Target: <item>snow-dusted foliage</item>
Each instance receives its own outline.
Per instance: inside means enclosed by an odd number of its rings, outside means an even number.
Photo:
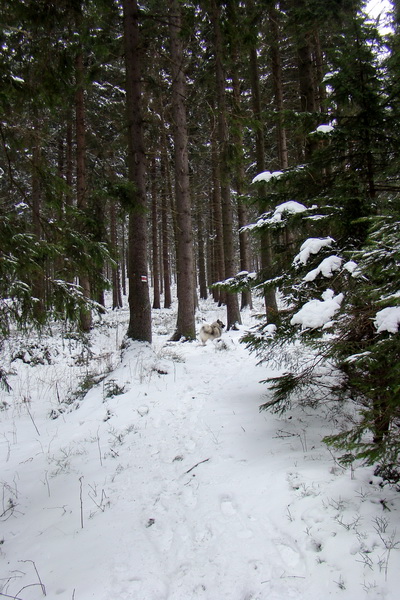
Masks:
[[[322,300],[314,299],[305,303],[299,311],[294,314],[290,321],[291,325],[301,325],[302,329],[314,329],[324,327],[331,324],[334,316],[340,308],[344,297],[343,293],[335,295],[331,289],[327,289],[322,295]]]
[[[383,309],[377,312],[375,319],[375,325],[378,333],[387,332],[395,334],[398,332],[400,323],[400,306],[391,306]]]
[[[348,404],[352,416],[339,432],[326,437],[327,442],[343,451],[343,461],[360,459],[376,463],[393,478],[393,468],[400,453],[400,349],[399,334],[400,278],[399,274],[400,254],[398,163],[398,50],[393,41],[387,63],[373,52],[380,36],[365,19],[356,17],[337,41],[335,48],[327,52],[327,73],[322,81],[328,85],[327,112],[319,121],[314,113],[309,116],[304,162],[301,166],[285,168],[274,177],[272,173],[260,174],[251,183],[261,186],[269,209],[250,229],[262,234],[266,229],[271,251],[271,263],[254,278],[257,290],[278,293],[280,304],[279,314],[270,309],[267,315],[277,327],[273,335],[267,333],[265,320],[243,340],[264,362],[278,361],[287,368],[284,374],[267,380],[269,395],[263,407],[281,412],[296,404],[312,406]],[[350,42],[356,30],[358,38],[356,47]],[[302,206],[302,210],[290,211],[290,206]]]
[[[294,265],[306,265],[311,255],[319,253],[322,248],[327,247],[331,247],[334,241],[330,236],[326,238],[310,238],[305,241],[300,247],[300,251],[295,257],[293,261]]]

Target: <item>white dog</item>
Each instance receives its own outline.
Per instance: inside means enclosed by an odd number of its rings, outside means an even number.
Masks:
[[[225,326],[219,319],[211,324],[204,323],[200,328],[199,337],[204,346],[209,339],[214,340],[221,337],[222,330]]]

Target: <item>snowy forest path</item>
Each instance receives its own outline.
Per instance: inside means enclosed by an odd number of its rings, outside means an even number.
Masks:
[[[259,364],[239,340],[254,320],[249,312],[240,330],[223,332],[222,340],[202,346],[199,342],[169,343],[173,313],[154,311],[155,338],[152,345],[130,342],[121,353],[121,332],[125,330],[124,313],[110,313],[92,334],[90,347],[53,338],[30,344],[41,359],[48,350],[50,361],[33,365],[20,359],[12,361],[11,392],[0,395],[7,407],[0,414],[1,485],[3,500],[0,591],[8,596],[37,600],[43,597],[35,569],[40,575],[49,597],[59,600],[309,600],[326,596],[348,600],[366,599],[391,600],[398,597],[397,575],[400,571],[400,556],[396,544],[396,492],[382,487],[367,467],[354,473],[339,467],[320,440],[336,426],[321,414],[290,411],[281,418],[268,412],[258,413],[267,389],[259,382],[277,374],[269,363]],[[210,321],[224,316],[212,306],[205,315]]]
[[[204,347],[194,343],[187,345],[166,345],[160,353],[179,351],[184,357],[184,362],[177,362],[168,374],[159,375],[158,392],[148,396],[147,405],[139,407],[143,413],[131,445],[132,464],[123,474],[124,484],[119,480],[115,490],[122,494],[127,505],[134,490],[135,509],[131,524],[123,533],[121,540],[122,555],[126,557],[122,568],[119,551],[112,586],[119,585],[119,598],[129,598],[133,590],[141,600],[202,598],[237,599],[262,598],[259,591],[265,588],[265,598],[282,598],[282,590],[288,591],[288,577],[302,578],[305,572],[304,560],[294,540],[287,537],[266,513],[259,513],[260,495],[264,495],[267,512],[270,483],[267,462],[265,481],[253,481],[252,464],[266,459],[259,455],[260,438],[265,434],[265,421],[257,415],[261,391],[260,372],[239,341],[240,333],[226,333],[222,342],[209,343]],[[229,589],[221,590],[221,581],[231,581]],[[226,473],[236,472],[234,479],[226,480]],[[121,579],[121,568],[128,575],[124,584]],[[141,548],[138,565],[137,547]],[[154,565],[149,573],[148,564]]]

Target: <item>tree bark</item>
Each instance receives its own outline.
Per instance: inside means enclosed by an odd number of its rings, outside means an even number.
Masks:
[[[134,340],[151,342],[152,337],[151,326],[151,311],[148,280],[147,239],[147,216],[145,174],[145,155],[143,137],[143,126],[141,106],[141,50],[139,36],[139,10],[136,0],[123,0],[125,56],[127,121],[128,129],[128,161],[129,179],[134,184],[133,203],[129,218],[129,266],[128,264],[130,318],[127,335]]]
[[[153,157],[151,168],[151,189],[152,211],[152,259],[153,281],[153,309],[161,309],[160,290],[160,279],[159,256],[158,231],[158,202],[156,180],[157,173],[156,172],[156,162]]]
[[[205,247],[205,238],[204,221],[204,217],[201,212],[200,208],[200,199],[197,204],[197,235],[198,257],[198,266],[199,288],[199,294],[201,299],[207,299],[208,295],[207,289],[206,270]]]
[[[222,215],[221,204],[221,183],[219,159],[217,144],[217,136],[215,119],[213,118],[211,124],[211,178],[212,182],[211,197],[211,210],[213,226],[213,254],[212,277],[211,282],[214,283],[221,281],[225,278],[224,249],[223,242]],[[212,294],[215,301],[220,305],[225,303],[226,293],[214,287]]]
[[[80,211],[85,212],[87,208],[87,191],[86,168],[86,135],[85,112],[84,83],[84,72],[83,55],[81,50],[79,50],[76,59],[76,81],[77,85],[75,97],[76,138],[76,185],[77,207]],[[91,311],[87,308],[82,308],[80,315],[80,327],[83,332],[89,332],[92,326],[92,316]],[[79,281],[84,297],[90,300],[91,294],[91,286],[88,272],[79,274]]]
[[[33,130],[32,168],[31,198],[32,208],[32,224],[33,232],[38,241],[43,237],[41,221],[41,188],[39,175],[40,171],[40,164],[41,154],[38,123],[35,118],[35,124]],[[46,294],[45,273],[44,275],[45,265],[43,259],[40,264],[40,270],[34,275],[32,283],[32,295],[35,299],[34,314],[38,322],[43,322],[45,315]]]
[[[175,191],[177,218],[177,282],[178,312],[176,330],[171,340],[177,341],[182,338],[189,339],[195,339],[195,307],[193,239],[189,182],[188,141],[185,100],[186,96],[186,82],[183,67],[184,58],[181,31],[181,23],[180,4],[178,0],[169,0],[169,26],[171,49],[172,79],[172,105],[174,140],[175,186]]]
[[[166,158],[162,153],[161,162],[162,196],[161,200],[162,222],[162,252],[164,299],[164,308],[170,308],[172,304],[171,286],[170,267],[169,244],[169,232],[168,219],[170,203],[168,201],[168,194],[167,171],[168,167],[166,163]]]
[[[250,252],[249,235],[247,231],[241,231],[241,228],[248,224],[247,213],[247,208],[243,200],[244,186],[245,177],[244,168],[242,111],[241,102],[241,88],[237,70],[236,71],[235,66],[238,62],[238,46],[236,40],[231,40],[231,61],[233,100],[233,110],[234,128],[233,141],[237,154],[235,164],[235,172],[234,177],[237,196],[238,223],[239,231],[239,239],[240,271],[250,271]],[[252,306],[251,290],[242,290],[241,297],[241,309]],[[231,27],[234,32],[238,31],[239,24],[233,3],[230,11]]]
[[[120,278],[120,267],[119,263],[118,252],[116,214],[116,207],[115,202],[111,199],[110,206],[110,239],[112,251],[113,251],[116,264],[112,266],[112,306],[113,310],[122,307],[121,283]]]
[[[255,43],[250,47],[249,61],[253,114],[256,122],[255,141],[257,173],[264,172],[266,167],[265,162],[264,137],[259,74],[257,53],[257,49]],[[271,273],[273,261],[271,236],[269,232],[264,232],[261,236],[261,268],[268,278]],[[277,318],[277,311],[276,292],[274,288],[269,288],[264,292],[265,308],[268,322],[274,322]],[[262,214],[267,208],[265,198],[265,192],[261,183],[258,187],[259,209]],[[254,11],[253,1],[247,0],[247,8],[250,13]]]
[[[236,275],[233,229],[233,212],[230,192],[229,147],[225,83],[225,77],[223,65],[223,47],[220,23],[221,15],[216,0],[211,0],[211,15],[210,13],[214,36],[214,44],[218,117],[219,164],[220,162],[221,186],[222,220],[224,252],[225,279]],[[227,312],[227,329],[234,328],[237,324],[241,324],[241,319],[237,294],[228,292],[226,296]]]
[[[286,131],[283,120],[283,111],[284,107],[283,94],[282,71],[280,52],[280,39],[278,21],[278,13],[274,2],[268,10],[268,19],[271,35],[271,42],[270,51],[271,55],[272,77],[276,112],[277,112],[277,132],[278,154],[279,166],[282,170],[288,167],[288,156]]]
[[[296,46],[298,74],[300,105],[300,110],[304,115],[309,114],[305,122],[306,123],[302,138],[302,147],[304,155],[301,158],[306,160],[310,158],[317,145],[312,136],[307,136],[313,125],[314,120],[312,116],[317,110],[316,88],[315,81],[313,59],[313,30],[311,24],[305,24],[297,17],[294,21],[295,40]],[[300,11],[306,11],[306,5],[305,0],[290,0],[296,13],[300,14]]]

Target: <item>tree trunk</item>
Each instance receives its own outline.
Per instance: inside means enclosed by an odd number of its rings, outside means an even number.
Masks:
[[[121,283],[120,280],[120,268],[118,256],[118,252],[116,216],[116,207],[115,202],[111,199],[110,206],[110,239],[112,251],[116,262],[116,264],[112,266],[112,306],[113,310],[122,307]]]
[[[32,156],[32,195],[31,199],[32,205],[32,222],[33,232],[38,241],[42,238],[41,211],[41,189],[39,176],[40,170],[40,158],[41,152],[37,124],[34,128]],[[41,261],[40,270],[34,275],[32,283],[32,295],[35,299],[34,312],[35,317],[39,323],[44,321],[45,313],[45,298],[46,296],[44,271],[45,267],[44,261]]]
[[[197,234],[198,256],[198,264],[199,290],[200,298],[205,299],[208,297],[206,275],[205,241],[204,221],[204,217],[201,212],[200,199],[197,204]]]
[[[76,79],[77,87],[75,97],[76,139],[76,185],[77,207],[80,211],[85,212],[87,208],[87,202],[86,159],[86,132],[85,117],[84,78],[83,54],[79,50],[76,60]],[[80,315],[80,327],[83,332],[89,332],[92,326],[92,315],[90,309],[86,308],[82,308]],[[88,273],[80,273],[79,277],[79,281],[84,297],[90,300],[91,296],[91,289],[89,275]]]
[[[121,228],[122,237],[121,260],[121,269],[122,289],[122,293],[125,297],[127,293],[126,282],[127,267],[126,246],[126,226],[125,217],[124,215]]]
[[[233,108],[234,128],[233,141],[237,153],[235,165],[235,186],[237,197],[239,236],[240,271],[250,271],[250,252],[249,235],[247,231],[241,231],[241,228],[248,224],[247,213],[247,208],[243,200],[245,175],[244,171],[243,138],[243,133],[240,83],[237,71],[234,66],[238,63],[238,47],[236,43],[231,43],[232,86],[233,92]],[[242,290],[241,297],[241,309],[252,306],[251,290]],[[237,31],[239,26],[236,13],[232,5],[230,13],[232,21],[231,25],[234,31]]]
[[[268,18],[271,35],[271,44],[270,49],[271,55],[272,77],[276,111],[278,116],[277,127],[277,132],[278,154],[279,166],[282,170],[288,167],[288,157],[286,131],[283,120],[283,111],[284,107],[283,96],[282,69],[280,53],[279,49],[280,45],[280,39],[278,21],[278,12],[274,3],[268,10]]]
[[[151,342],[152,337],[151,326],[151,311],[148,280],[147,239],[147,218],[145,172],[145,155],[143,137],[143,126],[141,110],[141,86],[139,30],[139,10],[136,0],[123,0],[126,83],[126,96],[128,135],[128,161],[129,179],[134,184],[133,203],[129,218],[129,266],[128,264],[130,318],[127,335],[134,340]]]
[[[213,255],[212,284],[225,279],[224,251],[223,242],[222,216],[221,205],[221,184],[219,158],[217,146],[216,131],[214,119],[211,124],[212,131],[211,132],[211,176],[212,180],[211,201],[212,220],[214,225],[213,238]],[[225,304],[226,292],[213,288],[213,299],[220,304]]]
[[[72,191],[73,181],[73,127],[72,120],[68,114],[66,126],[66,155],[65,159],[66,163],[65,170],[65,179],[67,186],[66,197],[65,199],[66,205],[71,206],[73,202],[73,195]]]
[[[326,88],[323,82],[324,72],[324,57],[321,45],[320,37],[318,32],[314,32],[315,63],[316,72],[318,88],[317,90],[316,107],[319,112],[323,113],[327,96]]]
[[[166,159],[162,154],[161,163],[162,195],[161,203],[162,217],[162,252],[164,299],[164,308],[170,308],[172,303],[171,289],[170,272],[169,241],[169,230],[168,223],[169,207],[170,203],[168,201],[168,187],[166,173],[167,170]]]
[[[215,0],[211,0],[211,15],[210,13],[214,36],[214,45],[216,76],[216,84],[218,115],[219,158],[221,178],[221,193],[224,254],[225,278],[236,276],[233,228],[233,212],[230,192],[229,147],[225,83],[225,77],[223,65],[223,47],[220,20],[221,16],[219,7]],[[229,292],[226,297],[227,309],[227,329],[234,328],[237,324],[241,324],[241,319],[237,295]]]
[[[252,102],[253,113],[255,118],[256,124],[255,138],[257,173],[265,172],[265,162],[264,139],[260,86],[257,53],[257,49],[254,44],[250,49],[249,64],[251,84]],[[272,254],[272,242],[270,233],[268,231],[261,234],[261,268],[268,278],[271,273],[273,261]],[[276,292],[274,288],[270,288],[265,291],[264,295],[266,314],[268,322],[274,322],[277,318],[277,313]],[[259,183],[258,188],[259,207],[262,214],[267,208],[265,200],[265,193],[263,189],[263,185]],[[248,0],[247,7],[250,12],[254,10],[252,1]]]
[[[151,186],[152,208],[152,259],[153,281],[153,309],[161,309],[160,292],[160,279],[159,256],[158,233],[158,208],[157,204],[158,200],[157,196],[156,175],[156,162],[153,157],[151,168]]]
[[[306,118],[302,142],[304,155],[302,158],[306,160],[309,159],[316,148],[317,143],[313,137],[307,135],[314,125],[313,115],[317,109],[316,90],[313,61],[313,33],[310,25],[306,28],[304,24],[295,20],[295,39],[297,55],[298,79],[299,85],[300,105],[300,109],[303,114],[309,113],[309,118]],[[291,0],[296,11],[306,10],[305,0]]]
[[[186,95],[186,84],[183,63],[184,59],[181,32],[181,24],[180,5],[178,0],[169,0],[169,25],[171,49],[172,77],[172,105],[174,140],[175,188],[177,219],[177,282],[178,312],[176,330],[171,340],[177,341],[182,338],[195,339],[195,307],[193,239],[189,182],[188,143],[185,99]]]

